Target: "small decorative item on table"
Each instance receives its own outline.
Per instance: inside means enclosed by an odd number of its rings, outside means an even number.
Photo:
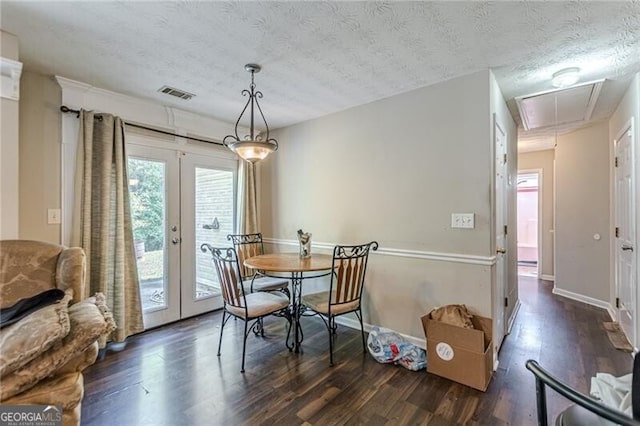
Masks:
[[[302,259],[311,257],[311,239],[312,233],[303,232],[300,228],[297,232],[298,240],[299,240],[300,250],[299,254]]]

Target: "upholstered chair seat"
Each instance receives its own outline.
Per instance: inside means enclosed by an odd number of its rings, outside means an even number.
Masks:
[[[246,310],[244,306],[238,306],[228,305],[227,309],[231,314],[244,319],[261,317],[286,308],[289,304],[289,300],[286,296],[282,295],[265,292],[258,292],[254,293],[246,294]],[[240,304],[243,305],[245,302],[241,300]]]

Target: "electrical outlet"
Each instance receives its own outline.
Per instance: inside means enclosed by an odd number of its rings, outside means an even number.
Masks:
[[[48,209],[48,224],[61,224],[61,210],[59,209]]]
[[[451,218],[451,228],[457,228],[474,229],[474,213],[452,213]]]

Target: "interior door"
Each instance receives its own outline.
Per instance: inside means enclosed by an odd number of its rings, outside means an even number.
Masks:
[[[632,126],[628,126],[622,133],[615,143],[615,199],[614,203],[616,223],[614,248],[615,252],[615,277],[618,302],[618,320],[624,332],[635,348],[636,345],[636,335],[635,318],[637,310],[635,252],[636,247],[635,234],[635,208],[634,167],[633,163],[634,151],[632,136]]]
[[[506,153],[506,134],[499,124],[496,120],[494,116],[495,160],[494,158],[495,174],[495,222],[496,268],[495,287],[493,304],[494,306],[493,313],[494,317],[493,321],[494,349],[494,365],[497,358],[497,354],[501,346],[505,332],[505,312],[504,305],[507,273],[506,250],[507,244],[505,232],[505,227],[507,223],[507,206],[506,199],[507,193],[506,186],[507,182]]]

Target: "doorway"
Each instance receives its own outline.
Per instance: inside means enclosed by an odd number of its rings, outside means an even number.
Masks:
[[[507,135],[494,113],[494,145],[495,201],[495,241],[496,259],[495,274],[496,272],[493,306],[493,314],[494,366],[497,366],[497,356],[505,335],[505,310],[507,291],[507,231],[508,208],[507,195],[508,170],[507,165]]]
[[[222,298],[216,272],[210,258],[199,249],[204,242],[217,246],[227,246],[226,235],[234,233],[237,161],[138,144],[129,143],[127,147],[131,214],[145,330],[154,327],[223,307]]]
[[[613,247],[614,253],[616,300],[617,318],[626,336],[633,346],[637,347],[637,338],[636,321],[638,301],[637,292],[637,259],[634,252],[637,248],[636,243],[636,232],[635,221],[637,204],[636,197],[634,160],[635,156],[634,126],[633,119],[619,132],[614,142],[615,159],[614,164],[614,210],[615,226]]]
[[[540,200],[540,193],[541,171],[537,170],[518,171],[517,188],[517,255],[518,275],[540,278],[540,209],[541,205]]]

